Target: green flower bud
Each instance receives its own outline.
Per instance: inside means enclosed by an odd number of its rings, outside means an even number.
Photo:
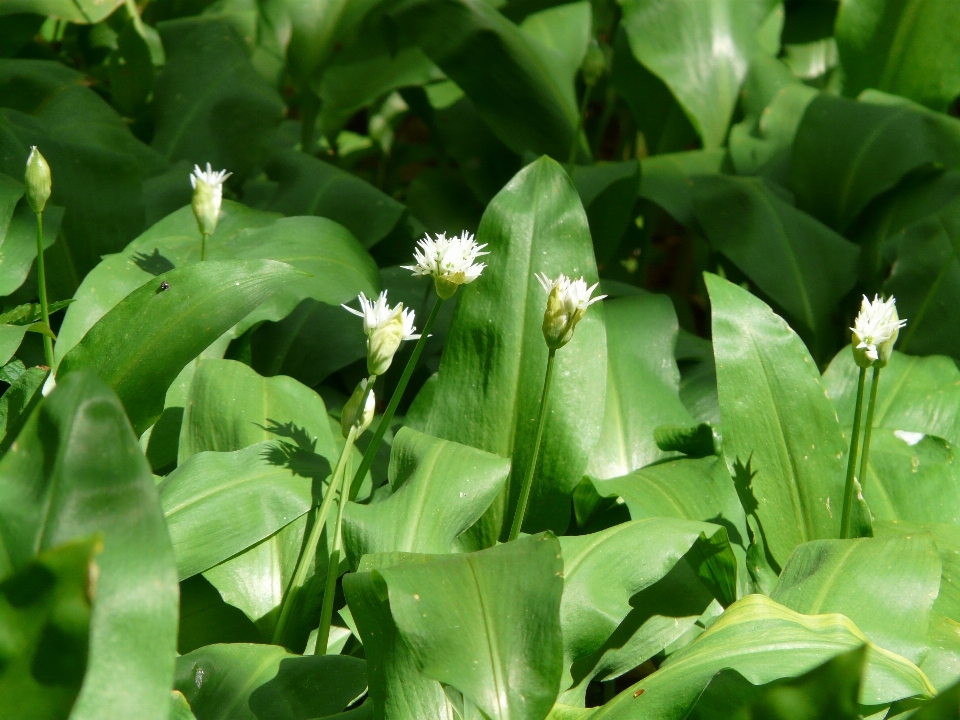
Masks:
[[[344,438],[348,437],[351,428],[356,428],[356,436],[361,435],[370,425],[374,416],[375,404],[374,392],[372,387],[367,391],[368,379],[364,377],[344,406],[341,416],[341,429]]]
[[[34,213],[42,213],[51,194],[52,185],[50,167],[36,146],[32,146],[26,165],[25,180],[27,201]]]
[[[589,297],[599,284],[597,283],[588,288],[583,278],[573,281],[562,274],[555,281],[544,274],[535,275],[548,295],[547,307],[543,319],[542,330],[548,348],[555,351],[571,341],[576,326],[584,316],[588,307],[607,296]]]
[[[891,297],[885,301],[876,296],[872,302],[864,295],[861,307],[852,330],[852,348],[856,364],[863,369],[875,366],[881,368],[886,366],[891,356],[901,327],[906,324],[906,320],[900,320],[896,309],[895,298]]]
[[[402,341],[416,339],[421,335],[414,334],[416,329],[414,325],[415,315],[412,310],[404,309],[402,302],[392,308],[388,305],[386,290],[374,301],[368,300],[362,292],[359,297],[360,310],[355,310],[343,304],[344,309],[364,319],[364,330],[367,337],[367,360],[368,372],[372,375],[382,375],[390,367],[394,355]]]
[[[190,179],[194,192],[192,200],[192,207],[201,235],[212,235],[216,228],[218,222],[222,201],[222,188],[224,181],[232,175],[224,171],[213,172],[211,166],[208,162],[206,171],[202,170],[196,165]]]
[[[607,59],[603,50],[596,40],[592,40],[588,46],[581,68],[585,84],[589,86],[593,86],[607,70]]]

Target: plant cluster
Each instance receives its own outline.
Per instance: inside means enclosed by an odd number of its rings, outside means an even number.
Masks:
[[[946,0],[0,0],[0,720],[313,720],[815,720],[960,718],[960,70],[960,8]]]

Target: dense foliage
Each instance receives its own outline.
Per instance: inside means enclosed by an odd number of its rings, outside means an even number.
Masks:
[[[960,4],[945,0],[0,0],[0,600],[0,718],[102,720],[254,719],[641,720],[958,718],[960,667],[960,77]],[[863,295],[895,296],[905,326],[883,372],[857,369],[850,334]],[[446,287],[409,271],[417,240],[465,231],[483,245],[483,273]],[[567,344],[548,352],[541,274],[581,278],[604,294],[575,327],[551,304]],[[339,307],[383,292],[415,313],[422,340],[365,336],[363,321]],[[191,169],[227,170],[222,207],[195,214]],[[53,194],[36,215],[43,164],[24,185],[31,146],[48,162]]]

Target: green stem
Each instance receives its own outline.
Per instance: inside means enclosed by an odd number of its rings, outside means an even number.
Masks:
[[[209,233],[201,233],[202,237],[201,242],[201,247],[200,260],[205,262],[206,258],[206,253],[207,241],[209,237]]]
[[[296,604],[297,598],[305,583],[316,553],[317,548],[333,499],[336,494],[356,437],[356,428],[352,426],[347,437],[336,466],[305,545],[297,562],[290,584],[282,602],[280,615],[272,639],[272,644],[281,645],[292,610]]]
[[[344,495],[345,485],[341,482],[334,534],[333,545],[328,564],[326,583],[322,604],[321,617],[314,654],[323,656],[327,653],[337,579],[339,575],[339,568],[342,551],[342,521],[346,503]],[[349,476],[349,470],[343,475]],[[347,467],[351,465],[348,460]]]
[[[519,535],[525,515],[535,472],[538,461],[541,442],[547,415],[546,411],[556,350],[550,349],[548,357],[546,372],[540,406],[533,452],[521,489],[519,501],[514,516],[508,541],[516,540]]]
[[[860,368],[855,410],[851,439],[850,451],[848,457],[848,465],[845,486],[840,535],[841,539],[847,539],[849,535],[850,521],[853,502],[855,471],[859,444],[863,399],[866,376],[866,368]]]
[[[439,312],[443,299],[438,296],[425,324],[421,331],[421,336],[414,349],[401,376],[400,380],[365,452],[361,463],[353,479],[350,489],[349,498],[354,499],[359,491],[360,486],[364,477],[371,467],[379,445],[386,431],[389,426],[425,345],[430,331]]]
[[[42,321],[52,333],[50,325],[48,300],[46,286],[43,240],[42,211],[36,213],[37,223],[37,271]],[[44,332],[43,339],[44,351],[46,363],[52,372],[54,367],[54,355],[52,338]]]
[[[861,463],[859,477],[861,488],[861,492],[866,480],[874,414],[879,385],[880,367],[874,366],[871,386],[871,390],[864,432],[863,447],[861,455]]]
[[[580,137],[584,123],[584,118],[593,85],[587,84],[585,88],[584,95],[580,106],[577,124],[570,150],[568,162],[568,175],[572,178]]]

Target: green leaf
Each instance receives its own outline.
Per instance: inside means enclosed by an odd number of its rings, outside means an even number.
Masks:
[[[594,534],[560,539],[564,562],[564,589],[560,612],[564,644],[564,675],[561,700],[570,704],[582,704],[587,685],[592,679],[611,680],[646,661],[689,630],[716,597],[726,605],[736,596],[736,561],[721,526],[668,518],[653,518],[625,523]]]
[[[633,209],[640,186],[640,164],[634,161],[575,167],[573,180],[585,209],[599,262],[607,262],[611,260],[624,234],[633,218]]]
[[[166,65],[157,78],[153,101],[156,127],[152,145],[168,162],[184,159],[194,163],[210,162],[218,169],[224,168],[242,178],[247,176],[266,153],[268,137],[280,122],[284,107],[280,97],[256,72],[248,59],[242,40],[231,23],[217,18],[186,18],[160,23],[158,27],[166,56]]]
[[[549,158],[542,158],[521,171],[488,206],[477,234],[477,242],[488,244],[488,265],[480,279],[462,289],[445,347],[427,433],[513,459],[509,493],[493,505],[486,531],[488,545],[509,525],[519,492],[519,484],[531,459],[533,440],[548,353],[540,329],[547,299],[534,273],[583,275],[589,285],[597,280],[587,221],[577,194],[562,168]],[[569,495],[579,481],[598,436],[603,407],[596,400],[602,394],[606,375],[606,346],[602,309],[595,304],[578,325],[574,339],[557,353],[554,388],[551,395],[538,472],[535,476],[525,527],[564,530],[569,522]]]
[[[298,279],[298,272],[289,265],[273,261],[236,260],[195,263],[168,272],[137,289],[106,314],[62,360],[58,369],[58,378],[84,368],[93,368],[119,395],[138,434],[153,424],[162,412],[166,391],[184,366],[223,333],[283,285]],[[160,283],[167,283],[168,289],[162,291]]]
[[[183,694],[178,691],[174,690],[171,694],[170,720],[197,720],[192,711],[188,702]]]
[[[663,81],[675,96],[699,134],[705,148],[712,149],[722,145],[751,56],[760,49],[756,37],[760,25],[775,4],[759,0],[745,4],[727,0],[712,0],[694,3],[673,3],[660,0],[622,0],[623,21],[633,55]]]
[[[713,247],[731,260],[768,296],[818,337],[824,337],[829,331],[831,318],[839,301],[850,291],[857,279],[858,248],[835,232],[787,202],[759,178],[742,178],[716,174],[693,178],[696,219]]]
[[[797,546],[784,568],[770,598],[789,608],[805,614],[840,613],[850,618],[871,642],[898,654],[918,665],[927,651],[927,628],[932,608],[940,587],[941,564],[933,538],[928,534],[923,533],[909,538],[840,540],[820,540]]]
[[[517,154],[526,150],[566,160],[576,136],[577,112],[571,77],[559,81],[560,69],[569,65],[563,55],[507,20],[489,4],[455,0],[436,2],[421,0],[402,4],[388,15],[396,24],[402,36],[419,46],[436,65],[466,93],[486,123],[501,140]]]
[[[97,572],[95,557],[103,548],[100,539],[92,539],[63,544],[43,552],[17,572],[0,581],[0,629],[4,637],[3,663],[0,667],[0,691],[4,698],[4,710],[10,717],[51,718],[67,717],[80,691],[87,665],[92,602],[96,589],[93,581]]]
[[[835,31],[837,47],[844,72],[844,92],[853,96],[865,89],[873,88],[906,97],[945,113],[960,92],[960,52],[949,29],[960,23],[960,10],[951,2],[937,1],[925,3],[918,7],[904,0],[854,0],[842,4],[837,14]]]
[[[491,719],[539,720],[547,715],[558,694],[563,653],[559,611],[563,586],[560,544],[551,534],[542,534],[474,553],[431,558],[427,563],[408,562],[377,571],[389,592],[390,609],[400,633],[425,675],[457,689]]]
[[[351,567],[357,567],[363,555],[389,552],[446,553],[456,551],[455,540],[479,519],[502,490],[510,471],[509,460],[476,449],[425,435],[409,428],[403,428],[395,435],[391,451],[389,477],[392,494],[384,500],[368,505],[349,504],[344,513],[343,542]]]
[[[180,609],[177,648],[177,652],[185,654],[203,646],[220,643],[261,642],[261,634],[251,620],[238,608],[227,604],[216,589],[201,574],[192,577],[180,583]]]
[[[592,452],[585,472],[592,477],[602,479],[620,476],[661,459],[667,455],[656,446],[654,431],[659,425],[670,423],[687,424],[694,421],[682,404],[678,395],[679,371],[672,359],[678,328],[675,311],[669,297],[662,295],[644,295],[604,301],[604,317],[607,333],[607,383],[604,416],[599,439]]]
[[[694,175],[719,172],[726,155],[724,150],[696,150],[662,155],[646,158],[641,162],[642,174],[640,193],[641,197],[651,200],[661,207],[676,220],[687,227],[693,227],[696,222],[693,201],[693,185],[690,177]]]
[[[960,166],[960,121],[909,104],[888,102],[877,104],[884,98],[873,96],[860,102],[822,93],[808,105],[794,140],[790,174],[791,188],[796,193],[797,207],[843,233],[874,197],[892,188],[910,171],[934,164],[950,167]]]
[[[312,504],[311,488],[314,482],[329,476],[329,468],[317,468],[313,477],[293,470],[295,446],[264,442],[232,453],[204,452],[194,455],[170,474],[158,487],[177,561],[179,576],[181,580],[208,569],[271,535],[308,511]]]
[[[25,303],[0,314],[0,323],[14,325],[31,325],[41,320],[42,316],[41,304],[37,303]],[[74,299],[68,299],[66,300],[53,302],[48,305],[48,312],[51,314],[70,305]]]
[[[185,697],[198,720],[210,720],[228,716],[237,720],[296,720],[329,716],[340,712],[363,692],[366,685],[365,662],[357,658],[335,655],[301,657],[276,646],[248,644],[219,644],[204,647],[178,658],[175,686]]]
[[[756,515],[763,530],[767,549],[781,567],[795,546],[810,540],[837,537],[842,509],[845,443],[834,410],[823,389],[816,366],[799,337],[761,301],[739,287],[710,274],[705,274],[712,310],[712,329],[723,431],[723,452],[732,474],[749,474],[750,491],[756,502]]]
[[[4,52],[4,57],[0,62],[0,106],[14,109],[26,113],[33,113],[56,93],[71,85],[82,84],[85,75],[55,60],[43,60],[11,58]],[[17,18],[7,18],[6,22],[12,26],[17,22]],[[32,33],[28,30],[30,40],[35,35],[39,25]]]
[[[658,447],[664,451],[680,452],[689,457],[698,458],[721,454],[720,435],[707,421],[694,426],[660,425],[655,430],[654,437]]]
[[[44,15],[51,15],[65,21],[76,23],[90,24],[97,23],[106,18],[118,7],[123,4],[123,0],[109,0],[105,2],[101,0],[12,0],[8,3],[4,3],[0,16],[11,13],[24,13],[29,12]]]
[[[91,372],[79,372],[61,379],[56,389],[37,407],[18,436],[17,442],[0,461],[0,537],[15,570],[27,565],[36,552],[97,533],[103,534],[104,552],[98,558],[100,573],[91,625],[90,653],[86,678],[71,717],[79,720],[135,717],[162,720],[167,718],[176,639],[178,594],[175,563],[152,476],[121,405],[114,393]]]
[[[894,351],[887,366],[882,369],[873,426],[937,436],[948,441],[953,445],[960,445],[960,371],[952,360],[944,356],[918,357]],[[823,384],[835,406],[842,427],[852,427],[859,370],[854,361],[850,348],[844,348],[834,357],[823,376]]]
[[[22,285],[28,275],[37,255],[37,240],[36,217],[25,201],[16,202],[23,192],[22,184],[5,175],[0,175],[0,297],[9,295]],[[48,206],[43,215],[43,248],[48,248],[54,244],[64,212],[60,207]]]
[[[0,325],[0,363],[5,364],[9,362],[20,346],[24,336],[29,328],[29,326]]]
[[[36,367],[27,370],[17,378],[5,392],[0,397],[0,457],[4,454],[16,438],[33,409],[41,399],[41,389],[47,377],[48,372]]]
[[[870,644],[850,620],[839,614],[808,616],[796,613],[761,595],[750,595],[729,608],[702,636],[673,656],[661,669],[627,689],[600,709],[590,720],[622,720],[635,718],[649,720],[683,720],[703,689],[720,669],[733,669],[754,686],[783,678],[799,676],[839,655],[867,645],[864,677],[859,696],[861,705],[887,705],[902,698],[931,696],[936,692],[923,673],[906,659]]]

